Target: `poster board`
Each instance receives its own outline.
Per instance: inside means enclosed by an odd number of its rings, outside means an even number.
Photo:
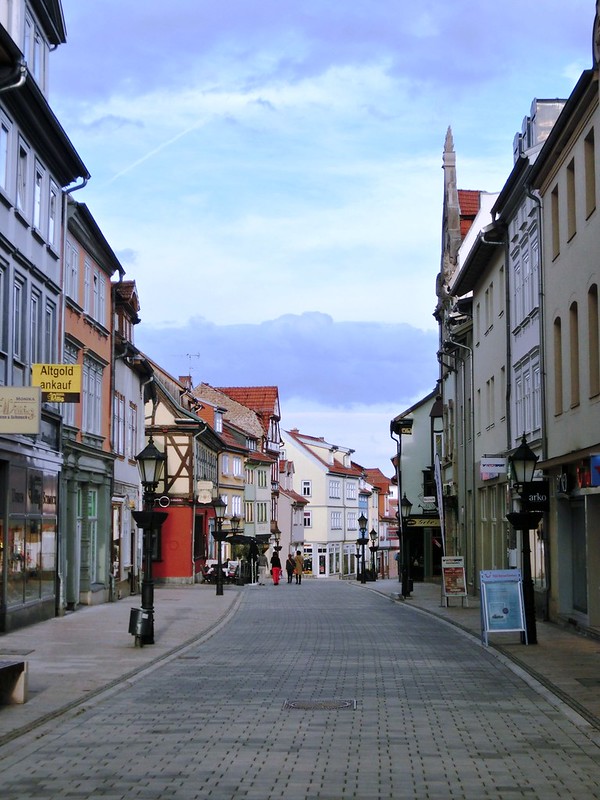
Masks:
[[[494,632],[517,632],[524,633],[527,642],[523,595],[523,588],[521,571],[517,569],[480,571],[482,642],[488,645],[488,634]]]
[[[464,557],[454,556],[442,556],[442,594],[443,604],[448,605],[448,598],[453,597],[459,597],[463,599],[463,605],[467,597],[467,590],[464,561]]]

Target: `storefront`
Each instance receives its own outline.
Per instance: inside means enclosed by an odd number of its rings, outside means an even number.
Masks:
[[[57,529],[58,469],[42,462],[31,467],[3,460],[0,464],[0,523],[2,527],[0,538],[0,629],[4,632],[52,617],[56,614],[58,533]]]

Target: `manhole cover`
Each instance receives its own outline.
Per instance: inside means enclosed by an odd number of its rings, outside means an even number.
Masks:
[[[328,699],[326,700],[286,700],[283,706],[284,709],[311,710],[335,710],[349,708],[356,710],[356,700],[352,699],[340,700]]]

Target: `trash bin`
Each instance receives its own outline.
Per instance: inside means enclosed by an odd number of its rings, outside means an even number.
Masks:
[[[138,608],[134,608],[130,610],[129,633],[137,638],[149,635],[150,633],[150,616],[149,612]]]

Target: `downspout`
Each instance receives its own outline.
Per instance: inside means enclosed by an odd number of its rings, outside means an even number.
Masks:
[[[21,60],[7,80],[12,81],[0,87],[0,93],[19,88],[26,82],[27,75],[28,73],[26,61]]]

